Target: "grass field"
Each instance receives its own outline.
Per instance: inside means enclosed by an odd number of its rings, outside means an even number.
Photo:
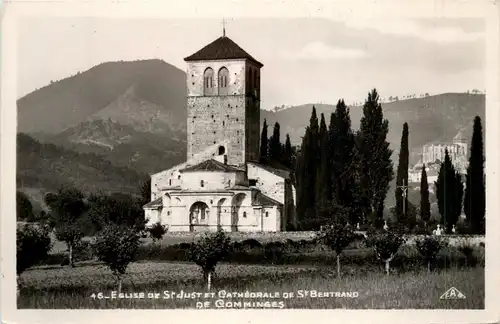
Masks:
[[[479,309],[484,308],[484,267],[460,269],[453,268],[430,273],[421,270],[386,276],[380,271],[375,271],[347,265],[342,268],[344,275],[337,279],[332,267],[243,265],[221,264],[217,267],[217,273],[212,290],[216,297],[198,300],[211,302],[209,307],[213,308],[219,291],[224,290],[234,292],[268,292],[272,294],[278,293],[281,298],[271,299],[256,298],[258,299],[224,298],[223,302],[231,302],[248,301],[268,301],[283,302],[283,308],[343,308],[366,309]],[[191,263],[169,262],[140,262],[131,264],[124,278],[122,293],[129,293],[159,293],[159,299],[94,299],[90,295],[101,293],[105,296],[111,296],[111,291],[116,289],[116,283],[110,271],[103,265],[90,262],[80,264],[75,268],[56,266],[47,266],[30,269],[23,273],[20,279],[20,293],[18,297],[18,308],[44,308],[48,309],[71,308],[195,308],[197,299],[163,299],[164,291],[204,292],[199,267]],[[313,298],[309,297],[299,298],[298,293],[301,290],[328,292],[358,292],[358,298]],[[440,300],[440,296],[452,286],[464,293],[467,299],[455,300]],[[283,292],[294,292],[295,298],[283,299]]]

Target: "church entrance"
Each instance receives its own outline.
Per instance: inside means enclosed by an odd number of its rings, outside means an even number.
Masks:
[[[190,231],[193,232],[200,231],[204,231],[208,230],[209,208],[206,203],[198,201],[191,206],[189,214],[190,224]]]
[[[239,193],[233,197],[232,202],[231,223],[231,231],[233,232],[237,232],[238,230],[239,216],[240,210],[242,203],[246,196],[244,193]]]

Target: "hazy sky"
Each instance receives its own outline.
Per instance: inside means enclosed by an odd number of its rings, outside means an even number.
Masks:
[[[262,71],[262,107],[268,109],[280,104],[291,105],[309,103],[335,103],[341,96],[349,103],[363,100],[370,89],[376,87],[383,97],[425,93],[460,92],[474,88],[485,90],[485,23],[480,19],[384,20],[337,21],[322,19],[226,19],[226,35],[264,64]],[[102,62],[111,61],[159,58],[185,71],[185,58],[223,34],[221,20],[175,20],[80,18],[23,18],[19,27],[18,50],[18,97],[22,96],[49,83],[88,69]]]

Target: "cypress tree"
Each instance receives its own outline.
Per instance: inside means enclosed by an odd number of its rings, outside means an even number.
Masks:
[[[321,139],[320,144],[321,148],[320,155],[320,163],[318,169],[316,192],[316,198],[317,210],[324,208],[328,203],[331,199],[331,180],[330,175],[331,171],[330,164],[330,151],[328,145],[328,133],[323,113],[321,116],[321,122],[320,131]]]
[[[484,162],[485,162],[481,120],[479,116],[476,116],[474,120],[473,132],[470,151],[469,164],[467,169],[464,205],[464,210],[469,226],[474,233],[482,233],[484,230],[485,206],[485,185]]]
[[[297,216],[302,230],[307,230],[311,223],[316,217],[316,181],[318,165],[318,134],[319,130],[317,117],[315,107],[313,106],[310,120],[310,124],[306,129],[302,142],[300,153],[297,158],[296,167],[297,197]]]
[[[286,167],[291,168],[292,168],[293,150],[292,148],[289,134],[286,135],[286,140],[284,150],[284,154],[283,163]]]
[[[266,120],[264,120],[263,126],[261,134],[260,154],[260,158],[263,160],[265,160],[268,156],[268,135],[267,130],[268,126]]]
[[[269,140],[269,146],[268,157],[272,160],[278,162],[279,162],[283,159],[282,152],[282,145],[280,141],[280,126],[278,122],[276,122],[274,126],[273,133],[273,134]]]
[[[440,223],[445,226],[446,229],[449,233],[458,220],[462,210],[463,186],[461,179],[461,175],[456,171],[449,156],[447,149],[445,152],[445,159],[441,164],[441,165],[437,181],[435,183],[439,211],[441,215]]]
[[[358,202],[362,208],[363,216],[374,218],[379,225],[383,219],[384,203],[390,182],[393,178],[393,165],[391,159],[392,152],[386,139],[389,127],[388,120],[383,118],[382,106],[379,102],[379,96],[375,88],[368,95],[363,107],[363,116],[361,119],[360,129],[356,137],[359,168],[359,172]]]
[[[422,170],[420,188],[420,215],[422,220],[426,223],[430,220],[431,213],[430,212],[429,190],[425,164],[424,163]]]
[[[409,134],[408,125],[405,121],[403,128],[400,147],[399,158],[399,162],[397,170],[396,185],[395,193],[396,203],[396,210],[395,208],[396,217],[399,223],[408,225],[409,220],[407,219],[408,211],[408,199],[407,190],[404,198],[403,195],[403,186],[408,186],[408,177],[409,157],[408,138]]]
[[[329,130],[328,143],[330,155],[330,176],[332,183],[332,198],[336,203],[344,208],[350,208],[351,223],[354,224],[358,222],[359,218],[353,211],[356,206],[354,199],[354,193],[356,181],[356,173],[354,161],[355,151],[355,139],[351,127],[351,122],[349,110],[345,104],[344,100],[339,100],[337,104],[335,112],[331,116]]]

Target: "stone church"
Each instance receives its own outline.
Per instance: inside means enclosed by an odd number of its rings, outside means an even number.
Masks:
[[[260,71],[263,65],[226,36],[224,31],[224,35],[183,60],[187,63],[187,157],[186,162],[151,176],[151,202],[144,206],[145,214],[149,225],[159,222],[168,226],[170,232],[199,231],[214,231],[218,229],[233,232],[272,232],[285,231],[289,225],[295,225],[295,190],[292,172],[282,166],[260,160]]]

